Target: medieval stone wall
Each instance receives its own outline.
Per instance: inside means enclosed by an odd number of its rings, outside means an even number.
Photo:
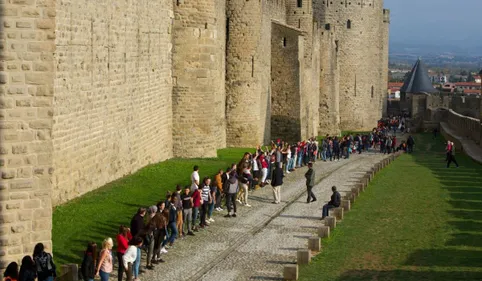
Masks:
[[[476,96],[454,96],[451,100],[450,109],[451,109],[457,113],[458,113],[465,116],[475,118],[480,118],[480,112],[481,110],[480,106],[481,102],[480,103],[480,98]]]
[[[51,238],[52,216],[52,176],[54,172],[52,152],[53,148],[51,132],[53,128],[54,100],[54,70],[56,66],[54,56],[55,47],[56,11],[53,1],[18,1],[1,1],[2,29],[1,36],[0,91],[0,171],[1,175],[0,190],[0,268],[4,268],[8,262],[14,260],[19,261],[24,255],[32,253],[35,243],[43,242],[48,250],[52,249]]]
[[[62,203],[153,163],[172,157],[171,58],[171,32],[172,6],[170,0],[150,1],[146,0],[126,1],[104,0],[58,0],[56,7],[56,33],[55,70],[52,137],[53,145],[53,204]]]
[[[218,148],[226,147],[225,92],[225,52],[226,32],[224,27],[226,23],[225,8],[225,0],[185,0],[175,3],[174,8],[175,16],[173,34],[173,78],[174,82],[173,89],[173,150],[175,157],[216,157]]]
[[[301,138],[301,117],[300,113],[302,85],[301,82],[301,77],[303,65],[303,52],[304,48],[303,43],[303,38],[300,31],[284,25],[273,22],[272,26],[271,49],[271,73],[272,85],[271,83],[272,95],[271,114],[272,126],[271,137],[274,139],[281,138],[289,142],[299,141]]]
[[[377,0],[366,0],[354,1],[345,0],[341,1],[324,1],[316,6],[319,10],[314,13],[319,16],[320,24],[329,24],[330,30],[333,30],[337,42],[340,82],[339,86],[340,96],[340,130],[348,130],[371,129],[381,115],[382,105],[381,97],[385,92],[386,85],[382,88],[380,80],[382,70],[379,57],[386,53],[381,47],[383,43],[379,35],[382,31],[383,15],[383,1]]]

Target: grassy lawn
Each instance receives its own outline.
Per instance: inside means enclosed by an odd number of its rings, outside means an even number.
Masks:
[[[246,151],[251,151],[254,149],[237,148],[235,149],[223,149],[218,151],[218,159],[174,159],[146,167],[134,174],[118,180],[76,199],[55,208],[53,214],[53,247],[55,259],[58,265],[69,263],[81,263],[82,254],[88,241],[96,241],[99,246],[105,237],[115,238],[119,225],[129,225],[132,217],[139,207],[152,205],[165,198],[167,190],[174,191],[177,184],[190,184],[190,176],[194,165],[198,165],[200,169],[200,177],[215,175],[219,169],[225,170],[232,162],[238,162]]]
[[[323,251],[313,259],[312,264],[301,268],[301,280],[478,280],[482,280],[482,166],[460,153],[455,156],[462,167],[446,169],[444,165],[444,147],[442,139],[432,140],[431,135],[421,135],[416,138],[417,147],[414,155],[404,155],[378,174],[347,215],[332,234],[331,238],[323,240]]]

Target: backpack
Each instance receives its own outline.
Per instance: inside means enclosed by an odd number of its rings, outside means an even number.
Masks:
[[[35,258],[35,262],[37,266],[37,271],[39,272],[48,273],[52,272],[53,268],[52,263],[52,257],[50,254],[46,253],[44,253],[44,254]]]

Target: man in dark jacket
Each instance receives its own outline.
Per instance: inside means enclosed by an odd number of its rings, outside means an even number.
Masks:
[[[131,233],[133,237],[137,235],[140,231],[140,230],[144,228],[144,217],[146,213],[146,209],[144,208],[139,208],[138,211],[131,221],[131,228],[130,226]]]
[[[315,172],[313,169],[313,163],[310,162],[308,165],[308,170],[305,174],[307,190],[308,197],[307,198],[307,203],[313,202],[317,200],[313,192],[312,191],[313,186],[314,188],[315,182]]]
[[[284,178],[283,170],[280,166],[276,165],[271,176],[271,183],[273,191],[274,199],[273,203],[276,204],[282,203],[281,202],[280,190],[282,183],[283,185],[283,176]]]
[[[329,215],[328,214],[330,209],[339,207],[341,203],[341,196],[339,192],[337,191],[336,186],[332,186],[332,189],[333,193],[329,202],[323,206],[322,219]]]

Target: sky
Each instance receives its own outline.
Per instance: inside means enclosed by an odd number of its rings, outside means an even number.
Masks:
[[[451,45],[468,44],[474,46],[482,46],[482,0],[384,0],[385,8],[391,9],[390,40],[392,44],[400,42],[413,44],[436,45],[441,43]]]

